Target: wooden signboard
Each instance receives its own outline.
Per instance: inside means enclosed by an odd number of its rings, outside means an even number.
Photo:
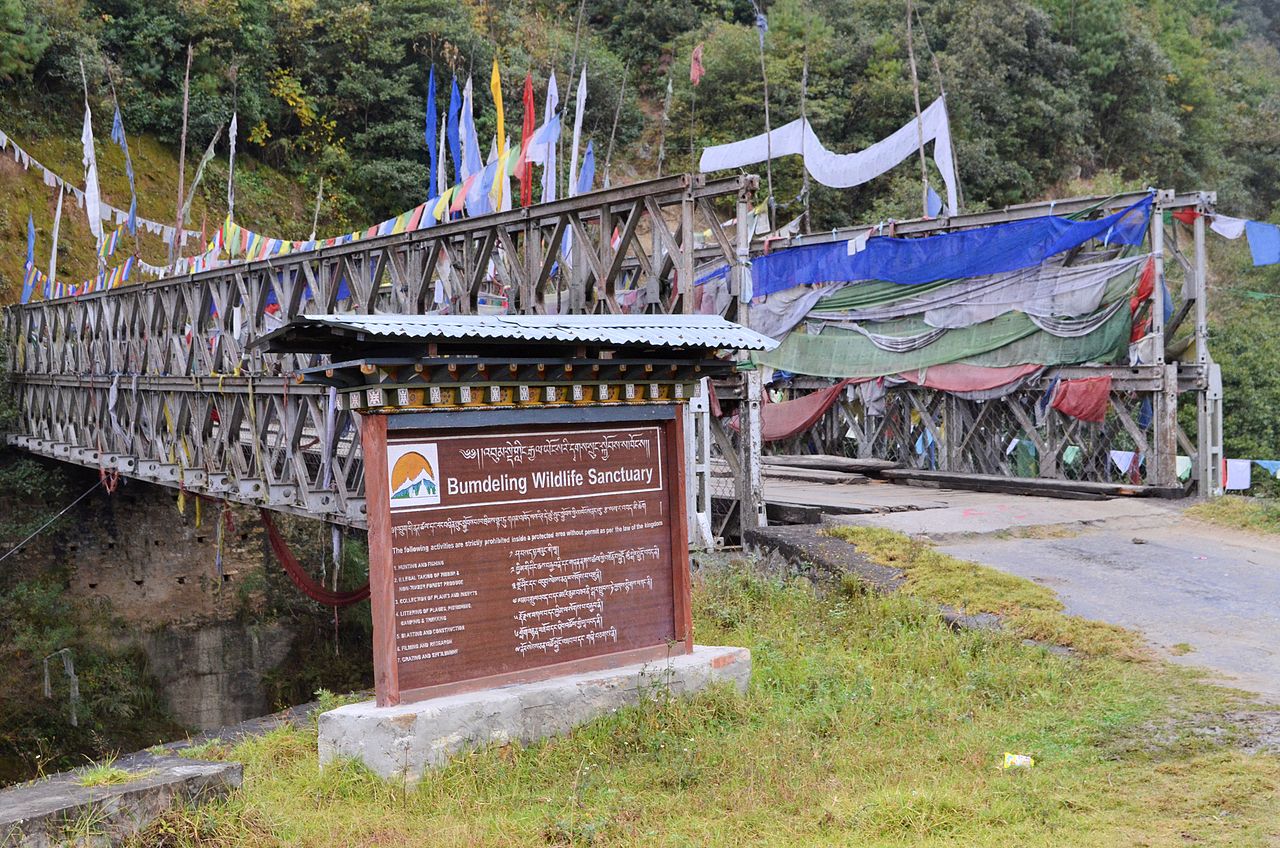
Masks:
[[[376,691],[379,705],[657,658],[692,650],[680,420],[675,406],[661,406],[639,420],[621,408],[589,424],[560,414],[545,423],[527,413],[513,418],[498,410],[482,412],[484,426],[459,427],[448,413],[418,413],[398,418],[389,432],[385,415],[365,415],[362,422],[369,524],[371,596],[374,620]]]

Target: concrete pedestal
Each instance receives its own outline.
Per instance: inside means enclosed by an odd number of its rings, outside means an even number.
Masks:
[[[372,701],[342,707],[318,716],[320,764],[346,758],[359,759],[374,772],[386,778],[417,780],[425,770],[442,765],[456,752],[493,743],[530,742],[563,733],[613,711],[659,693],[690,695],[722,680],[745,692],[751,674],[751,652],[745,648],[696,646],[693,652],[666,660],[513,685],[378,709]]]

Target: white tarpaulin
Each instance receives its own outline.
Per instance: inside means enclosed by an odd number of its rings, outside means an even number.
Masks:
[[[772,131],[737,142],[704,148],[699,169],[704,172],[741,168],[785,155],[801,155],[809,174],[821,184],[839,189],[863,184],[885,173],[918,151],[923,133],[923,142],[934,142],[934,159],[946,187],[948,215],[956,215],[958,208],[957,184],[948,117],[944,98],[939,98],[923,111],[918,123],[914,118],[892,135],[861,151],[849,154],[838,154],[825,149],[806,119],[801,118]]]

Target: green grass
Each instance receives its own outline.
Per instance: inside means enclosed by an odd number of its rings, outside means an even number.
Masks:
[[[115,757],[109,757],[79,772],[76,783],[86,787],[96,787],[117,785],[127,783],[147,776],[151,771],[132,772],[115,766]]]
[[[929,544],[892,531],[870,527],[845,526],[828,529],[827,534],[852,543],[865,555],[877,563],[902,570],[906,576],[904,592],[950,606],[969,614],[992,613],[1005,617],[1006,627],[1021,637],[1056,645],[1067,646],[1093,656],[1103,655],[1132,660],[1146,659],[1147,652],[1137,634],[1116,626],[1062,614],[1063,605],[1052,590],[1029,581],[970,561],[962,560],[938,551]]]
[[[824,588],[751,577],[734,568],[708,575],[694,590],[698,642],[747,645],[753,649],[753,681],[746,697],[722,688],[689,700],[658,698],[541,744],[494,747],[459,757],[415,787],[381,781],[355,762],[318,769],[314,728],[282,729],[216,754],[245,763],[245,788],[224,801],[168,815],[143,835],[146,845],[672,845],[1226,845],[1267,845],[1280,837],[1280,765],[1272,755],[1241,755],[1218,737],[1194,733],[1197,725],[1231,726],[1226,711],[1239,708],[1232,694],[1196,683],[1193,673],[1154,662],[1132,662],[1107,651],[1064,659],[1007,634],[950,631],[932,603],[913,596],[878,597],[853,586]],[[1017,588],[1022,602],[1051,617],[1049,593],[1028,584]],[[1005,750],[1033,755],[1034,769],[1000,770]]]
[[[1227,527],[1269,534],[1280,534],[1280,499],[1268,498],[1253,498],[1237,496],[1223,496],[1194,505],[1185,511],[1186,515],[1200,520]]]

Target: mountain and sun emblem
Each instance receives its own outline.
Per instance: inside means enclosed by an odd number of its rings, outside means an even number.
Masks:
[[[391,501],[427,501],[438,502],[439,492],[436,472],[430,459],[422,453],[415,450],[408,450],[395,461],[391,474]]]

